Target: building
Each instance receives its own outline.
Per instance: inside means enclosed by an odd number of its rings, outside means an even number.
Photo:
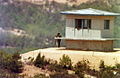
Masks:
[[[86,9],[77,10],[69,11],[65,11],[60,13],[64,15],[65,15],[66,19],[66,27],[65,38],[64,38],[66,42],[66,48],[69,49],[73,49],[90,50],[107,51],[112,51],[113,49],[114,33],[114,16],[120,16],[120,14],[116,13],[109,12],[100,10],[92,9],[93,8],[90,8]]]

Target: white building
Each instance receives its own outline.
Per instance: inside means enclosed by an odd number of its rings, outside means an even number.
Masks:
[[[114,33],[114,16],[120,16],[120,14],[116,13],[109,12],[105,11],[98,10],[90,8],[88,9],[83,9],[79,10],[67,11],[61,12],[61,14],[65,15],[66,19],[66,27],[65,38],[64,38],[66,42],[66,48],[69,49],[74,49],[89,50],[93,50],[108,51],[112,51],[113,49]]]

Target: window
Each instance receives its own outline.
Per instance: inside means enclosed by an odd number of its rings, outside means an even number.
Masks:
[[[80,29],[82,28],[82,19],[75,19],[75,28]]]
[[[81,28],[86,29],[91,29],[91,20],[89,19],[75,19],[75,28],[79,29],[83,29]]]
[[[104,20],[104,29],[109,29],[110,20]]]

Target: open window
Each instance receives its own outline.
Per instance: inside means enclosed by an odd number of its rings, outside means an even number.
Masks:
[[[80,29],[82,29],[82,19],[75,19],[75,28]]]
[[[111,20],[104,20],[104,29],[109,29],[110,21]]]
[[[75,28],[79,29],[77,30],[82,29],[91,29],[91,19],[75,19]]]

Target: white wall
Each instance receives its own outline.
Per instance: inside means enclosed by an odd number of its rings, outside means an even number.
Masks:
[[[99,17],[101,16],[92,16],[94,17],[90,16],[76,16],[78,17],[74,16],[67,16],[66,21],[66,37],[69,38],[103,38],[108,37],[109,38],[114,36],[113,32],[114,34],[114,22],[113,17],[109,17],[103,16]],[[91,29],[87,30],[89,29],[81,29],[79,30],[75,29],[75,19],[91,19]],[[109,30],[105,30],[104,27],[104,20],[110,20],[110,29]]]

